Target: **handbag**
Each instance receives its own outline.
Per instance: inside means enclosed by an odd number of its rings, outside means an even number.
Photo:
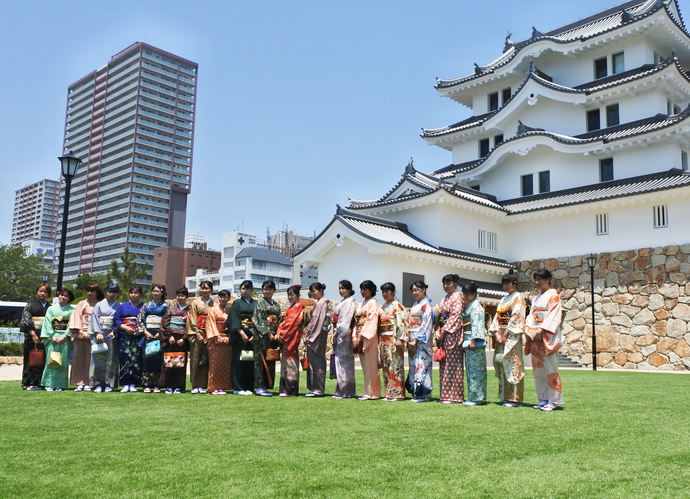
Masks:
[[[145,348],[145,357],[151,357],[156,355],[161,352],[161,345],[160,340],[156,339],[146,343]]]
[[[186,352],[167,352],[163,354],[164,364],[165,368],[182,368],[186,367]]]
[[[49,366],[53,369],[57,369],[61,367],[62,367],[62,357],[61,352],[57,351],[53,351],[50,355],[49,362]]]
[[[353,347],[353,354],[363,354],[363,338],[360,338],[360,340],[357,346]]]
[[[38,350],[36,344],[33,345],[35,349],[29,352],[27,367],[32,368],[40,368],[44,367],[45,363],[45,350]]]
[[[303,371],[307,371],[309,368],[309,362],[307,357],[305,357],[300,360],[300,361]]]
[[[269,362],[272,361],[280,361],[281,359],[281,353],[279,349],[272,348],[268,348],[266,353],[265,360]]]
[[[446,359],[446,352],[444,348],[442,347],[437,347],[434,353],[433,357],[433,361],[440,363],[445,361]]]
[[[242,350],[241,353],[240,357],[240,361],[254,361],[254,355],[253,350]]]
[[[105,352],[109,350],[108,344],[105,342],[101,343],[96,342],[91,344],[91,352],[94,353],[101,353]]]
[[[477,339],[479,338],[473,340],[475,340],[475,348],[484,348],[486,345],[486,341],[483,339]],[[465,339],[462,344],[462,348],[464,349],[468,349],[469,348],[471,339]]]

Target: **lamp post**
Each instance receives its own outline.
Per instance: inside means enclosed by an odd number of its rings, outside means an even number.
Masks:
[[[66,239],[68,216],[68,211],[70,196],[71,182],[77,171],[78,167],[82,162],[82,160],[74,156],[70,150],[66,155],[58,158],[61,163],[62,174],[65,180],[65,191],[64,204],[60,245],[60,253],[58,266],[57,291],[62,288],[63,273],[66,244]]]
[[[595,321],[595,305],[594,282],[594,268],[596,264],[597,260],[597,255],[591,254],[586,258],[590,268],[591,282],[591,290],[592,312],[592,347],[593,369],[595,372],[597,369],[597,355],[596,344]]]
[[[49,278],[49,274],[46,272],[45,271],[42,275],[42,281],[45,285],[46,284]]]

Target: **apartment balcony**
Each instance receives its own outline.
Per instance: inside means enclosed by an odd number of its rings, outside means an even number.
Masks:
[[[167,107],[148,100],[144,100],[144,98],[140,98],[138,101],[139,105],[148,108],[158,110],[173,116],[175,115],[175,107]]]
[[[170,97],[167,97],[158,93],[150,91],[145,88],[141,87],[139,90],[139,95],[145,97],[156,100],[168,105],[172,106],[176,106],[176,100]]]
[[[136,82],[138,78],[138,72],[135,68],[135,70],[128,74],[127,70],[120,75],[113,78],[109,78],[107,86],[107,93],[110,101],[110,96],[120,92],[123,86]]]
[[[173,152],[173,146],[165,144],[152,140],[139,136],[137,136],[136,141],[138,143],[164,150]]]
[[[147,61],[143,60],[145,61],[142,61],[142,66],[148,69],[159,72],[159,73],[167,75],[176,78],[178,77],[177,73],[169,70],[157,65],[152,64]]]
[[[136,172],[145,174],[146,175],[152,176],[169,181],[171,177],[170,173],[165,173],[154,171],[137,166],[134,166],[133,170]]]
[[[151,89],[161,93],[173,96],[177,96],[176,92],[162,86],[158,84],[154,83],[141,79],[140,81],[140,85]]]
[[[150,130],[145,129],[137,125],[136,132],[139,134],[145,135],[149,137],[153,137],[170,142],[174,142],[173,136],[163,134]]]
[[[157,54],[150,54],[145,51],[144,50],[143,55],[144,57],[152,60],[156,62],[157,63],[162,64],[168,67],[174,68],[175,70],[179,69],[177,64],[173,62],[156,55]]]
[[[146,187],[134,185],[131,189],[131,191],[144,194],[148,196],[153,196],[168,200],[170,196],[169,192],[150,189],[146,188]]]
[[[162,124],[140,116],[137,119],[137,123],[141,124],[148,127],[155,128],[169,132],[174,134],[175,129],[167,125]]]
[[[111,133],[108,134],[109,138],[102,143],[102,148],[107,148],[119,141],[127,140],[128,138],[134,140],[134,132],[134,129],[125,130],[115,136]],[[105,154],[105,149],[102,153]]]
[[[143,227],[138,227],[131,225],[128,230],[131,233],[148,234],[166,239],[167,241],[167,231],[154,230]]]
[[[158,206],[167,209],[169,208],[169,202],[165,202],[149,198],[147,199],[137,195],[132,195],[132,202],[143,204],[149,206]]]
[[[161,77],[154,74],[144,69],[141,74],[142,78],[144,78],[155,81],[155,82],[159,82],[169,87],[173,90],[177,88],[177,77],[173,80],[166,78]]]
[[[115,158],[119,157],[123,155],[130,155],[131,157],[132,151],[130,147],[128,150],[117,153],[111,156],[110,155],[114,152],[120,149],[133,145],[134,141],[134,137],[131,138],[121,143],[116,144],[102,151],[102,157],[108,156],[108,159]]]
[[[140,57],[138,52],[136,54],[125,60],[119,62],[114,65],[110,66],[108,70],[108,77],[110,78],[112,77],[122,70],[133,69],[127,67],[131,62],[137,61]]]
[[[180,70],[181,71],[190,75],[196,76],[196,72],[192,69],[180,64],[179,68]]]
[[[123,217],[119,218],[105,222],[98,221],[96,225],[99,231],[104,228],[118,226],[123,225],[122,229],[124,230],[128,221],[128,216]]]
[[[123,236],[118,238],[102,241],[95,243],[94,248],[97,249],[125,243],[127,240],[127,236]]]

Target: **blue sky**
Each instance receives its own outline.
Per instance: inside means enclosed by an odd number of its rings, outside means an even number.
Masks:
[[[611,6],[616,2],[544,0],[467,2],[371,1],[328,2],[306,1],[239,2],[235,1],[17,1],[0,0],[4,75],[0,82],[0,165],[5,176],[0,188],[0,243],[10,243],[14,190],[43,178],[57,178],[63,135],[67,86],[108,61],[112,55],[139,40],[199,63],[199,69],[192,191],[188,201],[187,233],[203,234],[211,247],[219,249],[221,234],[242,227],[264,239],[267,226],[274,233],[285,225],[305,236],[320,232],[333,216],[336,204],[346,205],[348,199],[376,199],[397,182],[411,156],[420,171],[431,171],[451,163],[450,153],[428,145],[419,136],[421,129],[445,126],[471,115],[471,110],[437,95],[434,78],[454,78],[473,72],[473,63],[485,64],[501,54],[507,29],[516,41],[530,36],[533,25],[543,32]]]

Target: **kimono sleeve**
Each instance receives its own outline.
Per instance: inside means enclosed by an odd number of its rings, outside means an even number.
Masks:
[[[100,323],[100,317],[102,314],[102,306],[100,302],[96,304],[90,318],[90,326],[89,331],[92,335],[103,334],[103,332]]]
[[[52,320],[54,316],[54,311],[52,306],[48,308],[46,313],[40,335],[41,338],[48,338],[52,337],[55,333],[53,327]]]
[[[187,323],[187,327],[188,335],[194,335],[199,334],[198,323],[198,311],[196,298],[191,304],[189,308]]]
[[[22,313],[20,324],[20,332],[27,333],[31,331],[35,331],[35,326],[33,321],[33,317],[31,313],[31,303],[27,303]]]
[[[448,318],[442,330],[448,333],[455,333],[459,331],[463,324],[462,314],[464,309],[464,301],[460,293],[454,293],[450,300],[449,307],[450,305],[450,310]]]
[[[141,310],[137,316],[136,321],[135,329],[138,334],[144,334],[146,331],[145,323],[146,321],[146,317],[148,314],[148,304],[143,306]]]
[[[233,302],[231,306],[230,311],[228,318],[230,322],[228,329],[234,332],[244,329],[242,327],[240,308],[241,304],[240,301],[243,298],[239,298]]]
[[[424,343],[428,341],[430,335],[434,320],[433,307],[429,301],[422,304],[422,324],[417,332],[416,337],[417,341]]]

